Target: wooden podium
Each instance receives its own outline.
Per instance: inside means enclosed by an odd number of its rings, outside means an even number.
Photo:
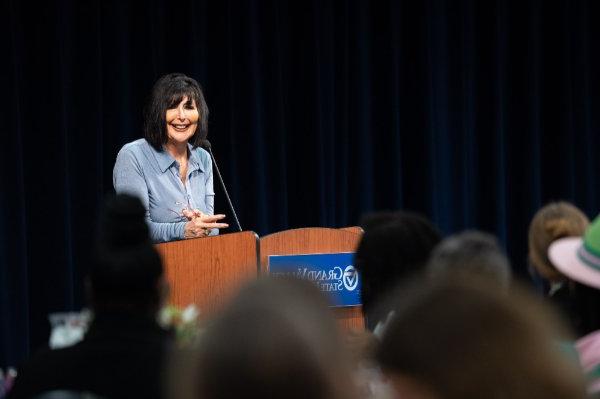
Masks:
[[[262,273],[267,273],[267,261],[269,255],[285,255],[348,252],[354,252],[360,239],[361,229],[354,227],[340,229],[318,228],[305,228],[284,231],[265,236],[259,240],[257,235],[251,231],[226,234],[212,237],[186,240],[157,244],[157,248],[163,260],[166,276],[171,288],[169,303],[178,306],[197,305],[204,316],[209,315],[220,309],[244,282],[256,278]],[[364,329],[364,323],[361,307],[335,308],[335,314],[341,326],[346,329]]]
[[[169,303],[178,306],[186,306],[190,304],[196,304],[203,315],[209,315],[219,309],[236,291],[238,287],[248,280],[257,278],[259,272],[258,265],[258,236],[253,232],[247,231],[210,237],[162,243],[156,246],[163,260],[166,276],[171,288]]]
[[[359,242],[361,229],[354,227],[341,229],[321,228],[303,228],[283,231],[260,238],[260,261],[262,273],[268,273],[267,264],[269,255],[281,255],[314,254],[344,252],[354,252]],[[354,306],[334,308],[334,312],[340,326],[345,330],[364,330],[364,320],[361,306]]]

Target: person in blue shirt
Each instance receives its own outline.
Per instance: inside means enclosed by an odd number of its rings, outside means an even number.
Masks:
[[[218,234],[218,229],[228,227],[228,224],[219,222],[226,216],[222,214],[214,215],[214,200],[212,162],[209,153],[200,147],[206,138],[209,112],[200,85],[193,79],[183,74],[174,73],[163,76],[155,83],[145,115],[144,132],[145,137],[124,145],[118,154],[113,172],[113,184],[117,193],[126,193],[139,197],[146,209],[146,219],[149,226],[151,239],[155,242],[164,242]]]

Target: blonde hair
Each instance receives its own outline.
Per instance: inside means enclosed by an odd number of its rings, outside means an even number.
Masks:
[[[548,258],[547,254],[548,248],[552,242],[560,238],[574,236],[582,236],[589,224],[589,220],[583,212],[572,204],[564,201],[550,203],[541,208],[534,216],[529,227],[528,241],[529,251],[528,256],[531,264],[541,276],[551,281],[558,281],[566,279],[552,264]]]

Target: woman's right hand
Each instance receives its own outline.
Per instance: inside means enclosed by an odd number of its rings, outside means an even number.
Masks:
[[[184,237],[185,239],[201,237],[205,237],[209,235],[212,229],[217,228],[225,228],[229,226],[227,223],[218,223],[218,221],[226,217],[224,214],[210,215],[205,214],[199,211],[195,211],[194,215],[188,223],[186,223],[184,230]]]

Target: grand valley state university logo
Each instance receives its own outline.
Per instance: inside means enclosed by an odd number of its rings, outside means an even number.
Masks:
[[[353,265],[349,265],[345,268],[342,280],[345,288],[349,291],[353,291],[357,288],[359,279],[358,274],[356,270]]]
[[[269,273],[274,276],[291,276],[312,281],[319,287],[321,291],[327,293],[330,297],[334,306],[355,306],[361,304],[360,285],[360,275],[353,265],[354,261],[354,253],[336,253],[329,254],[283,255],[269,256]]]

